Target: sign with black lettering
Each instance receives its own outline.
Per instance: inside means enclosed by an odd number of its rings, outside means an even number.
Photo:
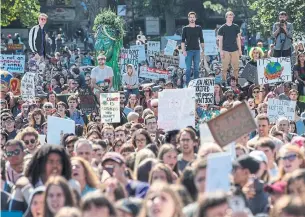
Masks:
[[[25,67],[25,55],[17,55],[1,54],[0,63],[0,69],[12,73],[16,73],[21,74],[19,73],[24,73]]]
[[[128,64],[132,64],[134,67],[137,73],[138,73],[138,68],[139,50],[137,49],[121,49],[120,58],[121,69],[121,73],[122,75],[127,72],[127,66]]]
[[[196,98],[196,102],[200,104],[214,104],[214,91],[215,79],[213,78],[201,78],[190,81],[188,88],[195,88]]]
[[[86,88],[87,89],[81,89],[79,93],[80,104],[80,108],[84,114],[88,115],[94,112],[97,112],[97,108],[96,103],[94,96],[94,95],[90,89]]]
[[[280,117],[285,117],[289,120],[295,120],[296,101],[286,100],[272,99],[268,99],[268,105],[267,114],[271,123],[275,123],[278,119]]]
[[[255,130],[257,127],[256,123],[246,103],[244,102],[213,119],[208,122],[207,123],[215,141],[222,147],[234,141],[242,136]]]
[[[258,77],[258,83],[261,84],[268,84],[281,82],[285,82],[292,81],[291,64],[291,59],[287,57],[283,57],[277,58],[271,57],[273,58],[259,59],[257,63]]]
[[[118,93],[101,93],[100,98],[100,107],[101,119],[102,123],[120,123],[120,94]]]

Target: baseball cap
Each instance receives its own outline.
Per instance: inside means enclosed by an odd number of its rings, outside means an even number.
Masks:
[[[119,164],[123,164],[125,163],[125,159],[124,158],[121,154],[114,152],[107,152],[104,156],[102,160],[102,166],[105,162],[109,161],[113,161]]]
[[[264,163],[268,164],[268,160],[266,154],[262,151],[255,150],[255,151],[250,152],[250,153],[249,155],[254,158],[258,161],[261,162],[266,162]]]
[[[285,193],[285,188],[286,190],[287,183],[283,181],[279,181],[275,182],[271,184],[269,184],[264,187],[264,191],[270,193],[270,194],[273,193],[277,193],[281,194]]]
[[[240,167],[244,169],[248,169],[249,170],[251,174],[256,174],[260,167],[260,165],[259,161],[258,161],[253,157],[249,155],[242,155],[233,162],[233,168]]]
[[[125,198],[116,202],[115,205],[116,209],[121,210],[128,213],[132,214],[133,216],[137,216],[141,208],[142,202],[143,200],[139,198]]]

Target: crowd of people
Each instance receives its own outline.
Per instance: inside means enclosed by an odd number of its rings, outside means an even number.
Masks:
[[[8,86],[2,85],[8,75],[3,73],[1,79],[1,208],[3,216],[9,216],[13,213],[27,217],[87,217],[92,216],[115,217],[245,217],[256,216],[285,217],[305,217],[305,130],[303,116],[305,109],[303,100],[305,79],[305,61],[304,44],[299,43],[293,51],[296,59],[292,72],[292,81],[274,85],[259,85],[250,81],[243,86],[239,85],[237,59],[241,54],[240,32],[237,25],[233,23],[234,16],[233,12],[226,13],[226,23],[219,30],[219,53],[222,60],[222,81],[214,85],[214,105],[196,104],[196,127],[187,127],[166,132],[158,127],[158,93],[165,90],[187,87],[189,80],[199,78],[200,45],[204,56],[204,44],[201,27],[195,24],[196,16],[195,12],[189,12],[189,24],[183,31],[181,51],[186,57],[186,69],[183,80],[174,81],[162,79],[148,83],[141,83],[137,72],[132,64],[127,65],[127,72],[122,77],[122,87],[119,91],[113,88],[113,69],[106,65],[107,58],[102,54],[98,55],[95,61],[88,53],[82,54],[80,50],[71,51],[67,48],[50,58],[39,50],[28,58],[28,71],[37,72],[37,85],[42,85],[34,100],[27,101],[13,95]],[[243,101],[247,103],[257,123],[257,129],[235,140],[235,153],[230,176],[231,188],[229,192],[209,192],[206,186],[208,159],[209,154],[227,152],[226,148],[220,146],[215,142],[201,142],[199,130],[197,126],[219,114],[232,109]],[[98,111],[87,114],[80,109],[82,104],[78,94],[85,89],[89,90],[90,94],[95,97],[96,106],[99,107],[99,94],[118,91],[120,95],[120,123],[107,124],[102,122]],[[47,119],[51,116],[73,120],[76,126],[75,133],[61,135],[61,145],[47,144],[48,138],[44,141],[40,141],[40,135],[47,135],[48,129]],[[297,106],[294,122],[282,116],[273,124],[267,114],[268,100],[272,98],[295,101]],[[256,67],[258,60],[264,57],[264,53],[260,47],[253,47],[249,54],[250,64]],[[275,56],[291,57],[292,51],[286,41],[284,47],[275,46]],[[293,30],[290,22],[286,27],[274,27],[274,35],[283,34],[289,38],[287,32]],[[280,12],[279,23],[287,23],[287,14]],[[235,76],[226,77],[231,64]],[[58,100],[61,94],[68,95],[67,100]],[[43,13],[39,19],[46,23],[47,16]],[[216,76],[211,67],[211,71],[207,76],[211,78]]]

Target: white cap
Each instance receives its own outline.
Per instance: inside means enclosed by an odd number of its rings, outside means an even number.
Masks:
[[[249,155],[257,160],[261,162],[266,162],[264,163],[268,164],[268,159],[266,155],[263,151],[253,150],[255,151],[250,152],[250,153]]]

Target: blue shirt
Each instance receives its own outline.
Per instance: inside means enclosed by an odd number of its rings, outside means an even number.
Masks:
[[[93,188],[87,185],[86,185],[84,189],[81,193],[81,197],[85,196],[87,193],[92,192],[96,190],[96,188]]]
[[[74,114],[70,114],[70,118],[75,121],[75,124],[79,124],[83,126],[85,125],[84,121],[81,115],[80,111],[76,110],[72,113]]]

